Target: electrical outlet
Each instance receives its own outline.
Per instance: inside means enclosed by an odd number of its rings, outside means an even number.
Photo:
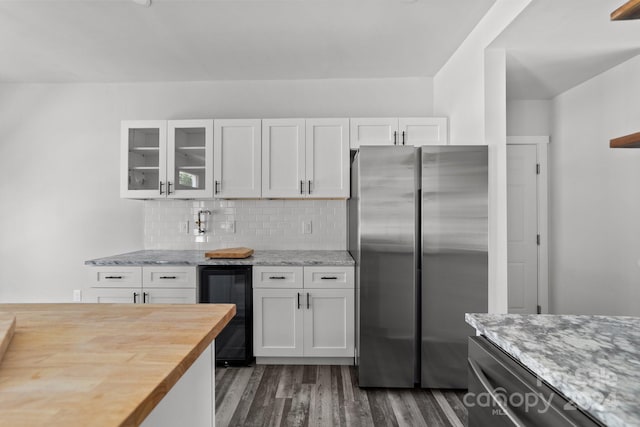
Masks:
[[[226,221],[228,222],[221,223],[220,228],[230,234],[234,234],[235,232],[235,221]]]
[[[73,302],[81,302],[81,290],[73,290]]]
[[[189,232],[189,221],[181,221],[183,222],[179,222],[179,232],[183,234],[188,234]]]
[[[309,219],[309,221],[303,221],[302,224],[302,234],[312,234],[312,223]]]

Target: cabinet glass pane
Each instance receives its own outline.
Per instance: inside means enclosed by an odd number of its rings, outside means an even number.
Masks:
[[[175,168],[176,190],[197,190],[204,189],[206,181],[205,154],[206,156],[205,141],[205,128],[180,128],[175,130]]]
[[[160,152],[159,129],[155,128],[129,128],[128,173],[128,190],[157,190],[159,186],[159,162]]]

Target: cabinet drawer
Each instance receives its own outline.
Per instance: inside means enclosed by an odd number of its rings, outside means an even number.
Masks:
[[[103,287],[114,288],[140,286],[142,282],[141,267],[125,267],[116,266],[112,267],[89,267],[89,283],[91,287]]]
[[[303,288],[303,267],[277,266],[254,266],[253,271],[253,288]]]
[[[354,268],[349,266],[319,266],[317,267],[304,267],[304,288],[354,288]]]
[[[196,288],[196,267],[172,266],[163,266],[159,267],[142,267],[143,281],[143,286],[146,288]]]

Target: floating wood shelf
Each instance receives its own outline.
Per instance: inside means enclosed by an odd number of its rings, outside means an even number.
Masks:
[[[625,20],[640,19],[640,0],[630,0],[610,14],[612,21]]]
[[[632,134],[610,140],[610,148],[640,148],[640,132]]]

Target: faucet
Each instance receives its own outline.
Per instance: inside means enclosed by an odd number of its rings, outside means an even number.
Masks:
[[[201,235],[202,234],[206,232],[206,228],[205,230],[204,225],[206,222],[203,217],[203,215],[208,214],[206,215],[211,215],[211,211],[209,210],[200,210],[198,213],[197,217],[197,221],[195,222],[198,227],[198,231]]]

